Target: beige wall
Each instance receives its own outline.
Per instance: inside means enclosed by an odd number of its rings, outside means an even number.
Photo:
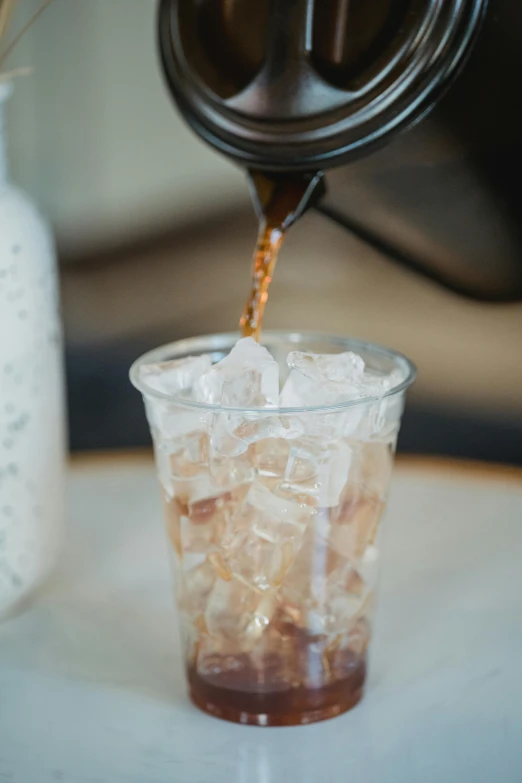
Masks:
[[[156,0],[55,0],[34,27],[10,65],[32,65],[35,69],[33,76],[18,80],[10,108],[10,146],[13,174],[36,198],[52,219],[61,243],[72,249],[106,244],[134,234],[138,235],[174,219],[181,221],[200,211],[239,202],[248,198],[243,174],[196,139],[179,118],[164,88],[157,59],[155,22]],[[21,0],[17,20],[27,18],[41,0]]]

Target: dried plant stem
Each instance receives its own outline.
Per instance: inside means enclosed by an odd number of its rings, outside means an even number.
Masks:
[[[1,42],[7,30],[12,14],[16,1],[17,0],[0,0],[0,40]]]
[[[0,68],[11,53],[24,35],[52,1],[53,0],[44,0],[41,5],[22,28],[16,36],[10,42],[0,56]],[[13,4],[17,0],[8,0]]]

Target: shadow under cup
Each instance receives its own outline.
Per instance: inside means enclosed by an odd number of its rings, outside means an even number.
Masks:
[[[131,380],[143,395],[154,442],[157,467],[164,497],[166,527],[172,556],[177,605],[191,699],[203,710],[221,718],[253,725],[288,725],[309,723],[338,715],[356,705],[363,693],[380,556],[380,522],[385,504],[406,389],[414,380],[415,368],[404,356],[379,346],[341,338],[307,334],[267,332],[261,341],[278,361],[284,381],[287,354],[294,350],[328,354],[350,351],[360,354],[374,377],[391,376],[391,386],[384,396],[327,407],[284,409],[235,409],[192,403],[153,391],[140,376],[141,366],[208,353],[215,363],[227,355],[237,340],[236,333],[183,340],[147,353],[132,366]]]

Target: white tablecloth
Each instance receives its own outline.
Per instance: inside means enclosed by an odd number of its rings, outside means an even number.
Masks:
[[[237,726],[210,718],[193,708],[186,698],[177,644],[159,496],[151,463],[146,460],[78,461],[70,471],[70,511],[68,544],[57,572],[26,612],[0,626],[0,782],[19,783],[362,783],[521,783],[522,771],[522,486],[517,481],[452,470],[420,470],[407,466],[397,469],[386,524],[385,563],[367,694],[361,706],[334,720],[302,728],[264,729]]]

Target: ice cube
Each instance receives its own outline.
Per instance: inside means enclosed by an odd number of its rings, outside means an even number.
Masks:
[[[369,546],[374,543],[378,530],[380,521],[384,508],[384,504],[377,496],[353,495],[344,498],[339,506],[330,510],[330,517],[331,523],[329,539],[333,547],[355,563],[360,560]]]
[[[324,401],[316,404],[338,403],[345,400],[375,397],[381,397],[399,382],[399,373],[394,370],[388,376],[378,373],[371,369],[365,369],[364,359],[356,354],[351,352],[336,354],[321,354],[290,352],[287,361],[292,371],[292,382],[298,394],[305,392],[318,398],[322,395]],[[295,372],[308,379],[309,384],[296,380]]]
[[[378,547],[373,544],[369,544],[366,548],[357,566],[358,572],[370,590],[376,590],[378,583],[380,560],[380,553]]]
[[[251,642],[255,642],[263,635],[269,624],[276,608],[276,598],[273,592],[262,595],[254,611],[253,615],[246,628],[245,633],[248,638]]]
[[[299,504],[279,497],[270,492],[267,488],[260,484],[255,483],[251,487],[245,501],[254,511],[252,519],[255,528],[268,528],[273,529],[275,538],[280,538],[281,529],[286,525],[290,526],[288,530],[292,533],[297,529],[303,531],[311,515],[310,509],[306,508]]]
[[[179,560],[182,556],[181,535],[181,528],[182,508],[177,500],[166,495],[164,499],[164,510],[166,533]]]
[[[358,618],[364,615],[371,602],[371,592],[359,573],[347,562],[330,574],[319,610],[325,624],[325,633],[331,636],[346,632],[351,629]]]
[[[278,490],[277,494],[283,494],[288,497],[295,495],[296,499],[304,494],[313,499],[315,505],[322,507],[336,506],[339,502],[342,491],[348,479],[352,457],[352,449],[344,440],[338,440],[326,446],[310,441],[297,441],[291,446],[283,483]]]
[[[358,385],[351,382],[339,382],[326,379],[321,381],[305,376],[298,369],[293,369],[289,374],[280,395],[280,407],[285,408],[312,407],[327,406],[360,399],[361,393]]]
[[[359,615],[363,608],[369,592],[368,587],[352,563],[311,528],[307,532],[303,545],[288,572],[279,591],[281,604],[296,626],[307,629],[308,633],[317,635],[324,634],[330,635],[345,632]]]
[[[370,624],[366,618],[359,617],[344,639],[343,637],[340,647],[345,649],[349,649],[359,656],[363,656],[365,653],[369,644],[371,631]]]
[[[372,397],[377,399],[364,405],[364,414],[354,435],[362,440],[373,440],[385,442],[394,442],[397,436],[405,400],[401,394],[385,396],[397,383],[393,379],[394,373],[387,377],[366,374],[358,386],[361,396],[367,398]]]
[[[295,352],[290,352],[287,361],[291,371],[282,392],[281,398],[283,407],[291,407],[297,405],[316,406],[334,404],[344,401],[359,399],[361,395],[359,388],[364,372],[364,362],[362,358],[350,352],[338,354],[319,354]]]
[[[208,446],[208,439],[203,433],[190,433],[189,437],[170,442],[159,440],[154,441],[155,456],[159,480],[167,495],[171,497],[175,494],[181,501],[186,502],[197,495],[198,498],[219,494],[221,488],[214,489],[213,483],[208,475],[208,468],[204,456],[204,451]],[[197,449],[201,449],[201,456],[197,455]]]
[[[157,461],[160,467],[160,476],[168,472],[169,492],[177,497],[180,502],[186,506],[203,499],[216,496],[222,493],[223,487],[218,486],[216,481],[210,476],[208,464],[209,460],[209,439],[205,433],[196,432],[162,445],[158,451],[167,451],[167,467],[160,465],[165,459],[161,453],[157,455]]]
[[[211,445],[214,452],[223,456],[232,457],[236,457],[246,453],[249,444],[235,434],[236,427],[241,420],[237,415],[221,412],[213,415],[211,434]]]
[[[393,465],[393,452],[390,444],[377,442],[362,442],[351,440],[347,441],[352,451],[352,457],[348,481],[343,490],[341,502],[355,503],[360,497],[375,498],[381,501],[386,501]]]
[[[199,433],[191,433],[190,435],[176,441],[177,450],[169,455],[167,466],[163,466],[164,458],[160,452],[157,458],[163,485],[168,484],[168,494],[175,494],[178,499],[187,506],[208,499],[216,498],[235,486],[245,483],[252,477],[252,468],[247,458],[229,459],[220,456],[216,459],[207,435]],[[172,447],[173,443],[168,443],[164,448]]]
[[[254,471],[248,455],[244,454],[234,457],[227,457],[211,449],[209,464],[209,471],[212,478],[219,486],[224,487],[231,488],[250,483],[254,477]]]
[[[161,485],[167,498],[172,498],[174,491],[170,467],[170,455],[160,440],[155,438],[153,441],[156,467],[158,478]]]
[[[210,369],[212,364],[210,355],[202,355],[193,357],[191,356],[181,359],[154,364],[142,365],[139,372],[141,381],[154,390],[167,395],[172,395],[187,389],[191,389],[199,378]]]
[[[190,478],[205,471],[209,456],[209,439],[207,433],[195,432],[191,432],[185,436],[172,441],[165,446],[170,453],[170,469],[172,477],[181,479]]]
[[[397,430],[400,414],[396,404],[383,397],[398,382],[397,373],[385,376],[366,369],[362,358],[350,352],[339,354],[317,354],[293,352],[288,355],[288,364],[291,369],[280,396],[280,405],[284,408],[327,406],[370,398],[381,398],[371,403],[355,405],[342,411],[325,414],[308,414],[300,418],[307,434],[318,437],[322,435],[325,440],[333,436],[350,436],[382,438],[384,432],[392,435]]]
[[[299,370],[294,369],[290,373],[280,395],[280,404],[282,408],[303,408],[328,406],[351,400],[356,400],[360,398],[358,388],[352,385],[346,385],[330,381],[320,383],[301,374]],[[320,439],[327,444],[332,438],[338,438],[342,436],[353,436],[357,431],[364,413],[360,405],[343,410],[317,414],[312,412],[307,412],[300,415],[293,415],[294,426],[301,428],[307,436]]]
[[[234,347],[228,355],[199,378],[195,387],[196,400],[210,404],[219,404],[230,407],[239,407],[252,406],[256,407],[277,406],[279,398],[279,367],[268,351],[257,343],[253,338],[242,338]]]
[[[263,415],[253,416],[221,412],[214,416],[211,439],[213,448],[219,453],[230,456],[237,456],[246,452],[250,444],[269,438],[279,438],[291,440],[300,437],[303,433],[303,428],[301,424],[295,417],[281,416],[269,416]]]
[[[276,691],[287,691],[289,687],[301,685],[300,678],[296,675],[298,647],[293,639],[285,638],[277,632],[271,623],[264,627],[261,634],[249,632],[254,623],[250,623],[245,631],[236,637],[203,635],[198,645],[197,664],[198,673],[211,683],[225,688],[227,680],[232,683],[233,688],[245,692],[268,693],[272,694]]]
[[[232,574],[228,570],[219,551],[213,551],[208,555],[208,559],[214,568],[218,577],[225,581],[230,581],[232,578]]]
[[[384,501],[386,499],[391,478],[393,466],[393,454],[389,444],[376,442],[362,443],[358,445],[357,470],[354,470],[354,481],[357,480],[367,493],[375,495]]]
[[[216,549],[224,532],[225,526],[224,515],[219,512],[215,505],[217,498],[204,500],[190,507],[193,517],[181,516],[180,531],[183,553],[207,553]],[[203,521],[197,521],[201,505],[203,509]]]
[[[311,397],[315,388],[315,384],[308,378],[296,370],[292,370],[289,374],[283,386],[280,396],[280,406],[283,408],[295,408],[304,407],[308,404],[313,404],[307,402]],[[317,405],[323,404],[320,401]]]
[[[333,680],[343,679],[353,675],[355,671],[360,670],[370,639],[370,624],[365,618],[358,618],[347,632],[335,638],[326,653]]]
[[[172,481],[173,489],[173,493],[182,505],[187,508],[207,499],[219,496],[226,488],[218,485],[213,479],[208,471],[203,471],[195,476],[184,478],[174,478]]]
[[[206,625],[210,634],[214,636],[235,640],[239,643],[240,638],[245,632],[251,620],[259,600],[259,596],[249,586],[235,578],[226,581],[218,578],[208,596],[206,605],[205,614]]]
[[[286,416],[269,416],[263,415],[252,419],[244,418],[237,425],[233,433],[243,441],[249,444],[269,438],[274,439],[283,439],[292,440],[300,437],[303,433],[303,429],[299,422],[294,418]]]
[[[208,553],[219,549],[228,526],[240,509],[248,487],[240,485],[227,492],[217,496],[204,498],[196,501],[190,501],[186,507],[178,506],[186,513],[181,516],[180,525],[181,544],[183,553],[190,552]]]
[[[308,628],[308,615],[316,609],[318,599],[324,592],[329,575],[345,561],[338,552],[334,549],[310,526],[306,532],[300,549],[283,580],[279,593],[286,610],[296,625]],[[320,632],[323,624],[319,622],[319,627],[314,626],[313,632]]]
[[[352,352],[347,352],[336,354],[322,354],[306,353],[294,351],[288,354],[287,362],[289,367],[298,371],[306,377],[319,383],[326,381],[331,381],[344,384],[348,383],[359,382],[363,377],[365,366],[364,360],[358,355]]]
[[[204,616],[208,597],[213,588],[217,578],[216,570],[207,558],[191,566],[189,558],[184,563],[178,575],[178,601],[179,609],[188,615],[193,623]]]
[[[211,415],[203,411],[197,411],[189,409],[162,399],[149,398],[145,398],[146,412],[154,440],[164,442],[177,439],[193,432],[202,432],[206,430],[211,419]]]
[[[395,444],[397,439],[402,414],[404,407],[404,397],[400,394],[397,394],[384,397],[368,405],[368,411],[357,430],[357,436],[362,440],[370,440],[378,442]]]
[[[256,470],[258,477],[265,478],[282,480],[285,474],[290,453],[291,444],[288,440],[277,438],[269,438],[259,440],[253,443],[249,449],[248,453],[251,463]]]
[[[280,585],[300,546],[306,526],[312,515],[312,509],[304,505],[276,496],[266,487],[259,483],[253,483],[241,509],[232,521],[224,541],[224,558],[227,566],[237,579],[260,591],[276,588]]]

